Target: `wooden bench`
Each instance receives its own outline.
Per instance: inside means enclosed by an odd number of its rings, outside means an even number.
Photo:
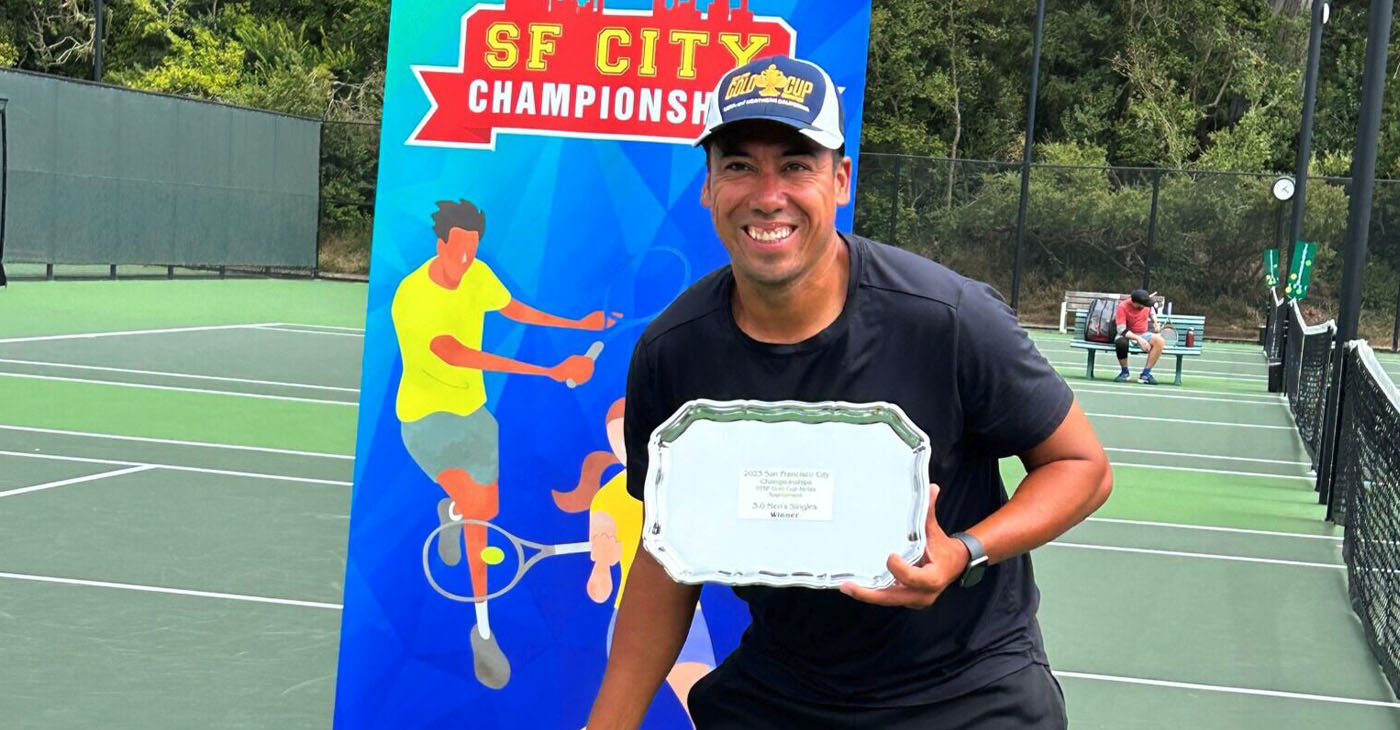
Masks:
[[[1067,315],[1071,312],[1078,312],[1078,321],[1082,321],[1083,317],[1082,312],[1086,311],[1095,299],[1110,298],[1116,301],[1121,301],[1128,298],[1128,294],[1080,291],[1065,291],[1060,310],[1059,330],[1062,334],[1067,332]],[[1165,310],[1167,314],[1171,313],[1170,304],[1165,301],[1165,297],[1158,295],[1153,297],[1154,307],[1160,311]]]
[[[1202,355],[1204,342],[1205,320],[1204,316],[1172,315],[1158,315],[1158,321],[1164,328],[1168,323],[1175,328],[1177,333],[1176,342],[1168,342],[1163,351],[1163,358],[1175,355],[1176,361],[1174,385],[1182,385],[1182,369],[1184,357]],[[1087,308],[1076,310],[1076,326],[1075,337],[1071,344],[1073,348],[1086,350],[1088,358],[1086,377],[1094,379],[1095,357],[1097,352],[1102,351],[1114,352],[1116,348],[1114,343],[1094,342],[1085,339],[1085,331],[1087,324]],[[1194,346],[1186,347],[1187,331],[1194,330]],[[1130,353],[1143,354],[1141,348],[1134,341],[1130,346]]]

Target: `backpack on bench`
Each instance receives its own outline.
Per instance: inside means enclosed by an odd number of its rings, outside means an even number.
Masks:
[[[1085,326],[1085,340],[1093,342],[1109,343],[1113,342],[1117,333],[1116,328],[1115,316],[1118,303],[1115,299],[1102,298],[1093,300],[1088,309]]]

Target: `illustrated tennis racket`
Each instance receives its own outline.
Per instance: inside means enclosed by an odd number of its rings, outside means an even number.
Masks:
[[[499,597],[513,589],[530,569],[544,559],[551,557],[590,552],[589,541],[549,545],[523,539],[492,523],[479,520],[464,519],[441,525],[430,533],[423,544],[422,559],[424,574],[434,590],[444,597],[457,602],[478,603]],[[482,526],[504,538],[514,548],[516,560],[515,574],[505,586],[481,596],[474,596],[458,594],[442,586],[433,575],[430,560],[430,554],[435,541],[443,530],[464,525],[475,525]],[[532,552],[527,558],[527,549]]]

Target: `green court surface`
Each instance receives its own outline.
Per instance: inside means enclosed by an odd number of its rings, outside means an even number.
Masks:
[[[0,728],[326,728],[331,724],[365,297],[364,285],[305,281],[165,281],[17,282],[0,297],[0,622]],[[1299,729],[1400,727],[1400,704],[1385,684],[1347,603],[1339,530],[1323,520],[1304,451],[1282,398],[1265,392],[1265,362],[1257,346],[1208,343],[1203,357],[1187,361],[1183,387],[1112,383],[1113,357],[1102,358],[1097,380],[1084,378],[1085,356],[1062,335],[1036,332],[1034,341],[1074,388],[1116,465],[1114,496],[1094,517],[1035,553],[1042,598],[1040,617],[1053,665],[1066,692],[1073,728]],[[1024,473],[1014,459],[1002,467],[1009,485]]]

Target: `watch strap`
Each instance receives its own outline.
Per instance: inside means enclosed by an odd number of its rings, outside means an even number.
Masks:
[[[988,563],[988,558],[983,545],[977,538],[965,532],[957,532],[950,536],[961,541],[968,550],[969,559],[957,584],[963,587],[972,587],[980,581]]]

